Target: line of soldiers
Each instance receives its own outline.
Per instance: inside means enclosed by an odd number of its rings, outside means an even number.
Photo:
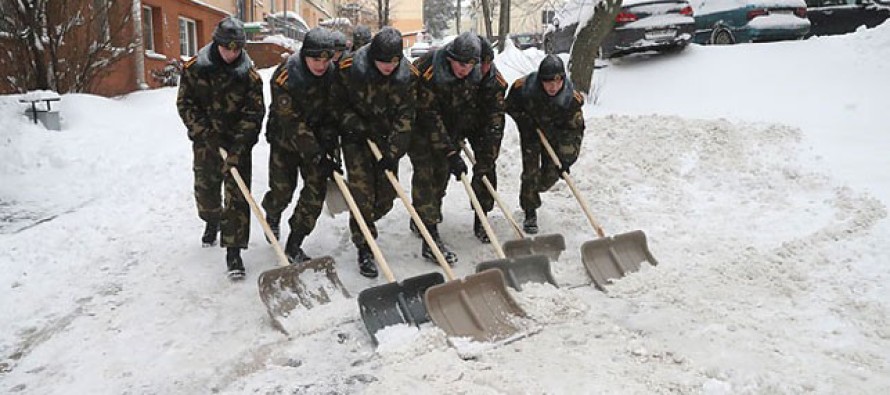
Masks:
[[[516,81],[505,99],[507,84],[495,66],[491,44],[484,38],[468,32],[411,63],[404,56],[401,32],[388,26],[373,36],[365,26],[355,28],[351,47],[343,34],[316,27],[306,34],[300,51],[287,58],[273,73],[266,136],[269,145],[269,189],[261,203],[274,234],[279,238],[281,216],[296,191],[298,176],[304,183],[289,223],[285,252],[293,265],[311,259],[303,249],[303,242],[313,230],[325,199],[327,181],[335,172],[348,175],[348,186],[374,238],[378,235],[375,223],[390,211],[397,194],[383,172],[398,174],[400,159],[407,154],[413,167],[412,204],[450,265],[459,260],[443,241],[438,230],[449,177],[465,177],[469,169],[460,152],[466,140],[476,155],[471,184],[485,212],[492,210],[494,201],[482,182],[483,176],[496,185],[496,168],[507,112],[516,121],[520,133],[523,166],[520,203],[525,213],[524,228],[527,233],[537,233],[536,209],[541,205],[539,193],[549,189],[577,159],[584,128],[581,106],[583,99],[566,78],[562,60],[552,55],[543,60],[538,71]],[[250,185],[252,147],[256,144],[265,112],[262,81],[243,48],[246,40],[242,21],[228,17],[217,24],[212,41],[185,65],[176,104],[193,143],[195,195],[199,216],[206,224],[202,240],[205,246],[214,244],[220,231],[230,278],[243,278],[245,269],[239,251],[248,247],[249,208],[228,170],[234,166]],[[377,265],[354,217],[350,219],[351,240],[357,248],[359,273],[370,278],[378,276]],[[542,150],[535,130],[541,129],[555,146],[563,166],[557,169]],[[482,243],[490,243],[478,217],[473,232]],[[434,262],[430,246],[421,241],[421,255]],[[381,159],[373,156],[368,141],[375,143],[383,153]],[[221,147],[229,153],[225,161],[218,152]]]

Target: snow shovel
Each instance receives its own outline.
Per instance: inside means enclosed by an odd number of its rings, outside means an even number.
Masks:
[[[466,174],[461,174],[460,179],[475,211],[489,239],[498,259],[491,261],[483,261],[476,266],[476,271],[481,272],[491,269],[497,269],[502,271],[508,284],[516,290],[521,291],[521,284],[529,281],[548,282],[556,286],[556,282],[551,273],[549,261],[546,256],[540,255],[525,256],[508,259],[500,245],[496,235],[492,229]]]
[[[639,270],[642,262],[647,262],[651,265],[657,265],[657,262],[649,250],[646,237],[643,231],[639,230],[607,237],[601,226],[595,221],[586,202],[582,197],[571,176],[563,171],[560,176],[565,180],[599,238],[583,243],[581,247],[582,261],[588,274],[597,288],[605,292],[605,287],[611,280]],[[552,161],[558,168],[562,167],[558,157],[542,131],[538,128],[537,132],[542,143]]]
[[[349,294],[341,282],[336,271],[333,258],[326,256],[308,261],[298,265],[290,265],[284,252],[265,219],[265,216],[259,208],[246,185],[241,177],[237,168],[233,166],[230,171],[238,186],[248,203],[253,213],[260,223],[266,236],[270,240],[281,267],[263,272],[259,275],[258,282],[259,294],[273,322],[274,326],[286,334],[289,334],[282,323],[298,305],[309,308],[330,302],[332,292],[339,292],[348,299]],[[323,275],[332,283],[333,289],[319,285],[313,289],[300,280],[298,276],[307,271]],[[224,161],[228,156],[225,150],[220,147],[219,151]]]
[[[515,323],[517,318],[526,318],[526,314],[508,293],[503,273],[493,269],[467,276],[463,279],[456,279],[444,256],[408,199],[407,195],[393,173],[387,169],[385,174],[426,242],[430,247],[438,263],[443,270],[448,281],[431,287],[425,292],[424,299],[430,319],[450,337],[469,337],[478,341],[495,341],[507,339],[521,331]],[[375,158],[379,160],[382,155],[376,144],[369,140],[367,142]]]
[[[519,239],[506,241],[503,245],[503,249],[506,257],[513,258],[534,255],[544,255],[552,261],[558,261],[561,252],[565,250],[565,241],[563,235],[559,234],[550,234],[533,237],[526,235],[502,200],[499,194],[486,176],[482,176],[482,181],[502,212],[508,220]],[[472,164],[475,165],[476,161],[473,153],[469,150],[463,141],[460,146]],[[510,282],[510,277],[508,273],[508,282]],[[547,270],[549,273],[549,266]]]
[[[338,214],[345,212],[349,210],[343,194],[336,183],[332,180],[328,178],[326,187],[325,204],[325,211],[329,217],[333,218]]]
[[[373,341],[377,344],[376,332],[388,326],[405,323],[415,325],[430,321],[426,308],[423,303],[423,296],[426,290],[435,285],[444,283],[444,278],[440,273],[436,272],[410,278],[405,280],[400,284],[396,280],[354,200],[340,173],[334,172],[333,179],[336,185],[340,190],[350,211],[353,215],[378,264],[389,282],[388,284],[366,289],[359,293],[358,302],[362,318]]]

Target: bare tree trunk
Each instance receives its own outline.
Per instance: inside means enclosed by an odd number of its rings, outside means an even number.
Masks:
[[[492,37],[492,26],[491,9],[490,0],[482,0],[482,4],[484,21],[484,25],[487,37]]]
[[[499,37],[499,41],[498,46],[499,51],[503,51],[507,37],[509,33],[510,29],[510,10],[511,0],[500,0],[499,25],[498,33]]]
[[[621,7],[622,0],[603,0],[596,7],[595,11],[586,25],[577,34],[571,50],[569,65],[570,77],[576,89],[586,93],[590,90],[595,61],[598,57],[602,42],[613,26],[615,17],[618,13]]]
[[[456,13],[456,33],[459,34],[461,33],[461,16],[462,12],[461,5],[461,0],[457,0],[456,3],[456,8],[457,6]]]

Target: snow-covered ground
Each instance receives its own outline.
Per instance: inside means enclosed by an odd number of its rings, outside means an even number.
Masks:
[[[592,288],[580,262],[579,244],[596,237],[563,183],[545,195],[540,217],[542,232],[564,233],[569,248],[552,267],[561,288],[531,284],[513,295],[541,328],[536,334],[463,360],[437,327],[387,329],[376,349],[364,329],[355,299],[339,300],[306,313],[301,332],[288,339],[273,329],[257,293],[255,278],[277,262],[255,222],[250,249],[245,253],[248,281],[234,284],[225,279],[222,250],[200,248],[201,223],[193,208],[190,147],[175,108],[175,88],[137,93],[118,99],[69,94],[63,97],[64,132],[48,132],[28,122],[15,95],[0,99],[0,392],[38,394],[448,393],[489,394],[553,393],[820,393],[881,394],[890,392],[890,255],[886,248],[890,233],[886,207],[890,199],[890,146],[886,110],[890,97],[890,25],[849,35],[783,43],[691,48],[677,55],[621,59],[595,74],[597,103],[585,107],[588,129],[573,175],[607,233],[644,229],[659,263],[617,282],[606,295]],[[358,276],[345,216],[323,217],[304,247],[311,256],[331,254],[350,293],[386,282]],[[471,236],[472,215],[460,184],[450,186],[441,232],[461,257],[456,274],[469,275],[477,262],[494,258],[494,252]],[[398,205],[380,224],[380,244],[397,277],[404,278],[437,270],[419,257],[420,242],[407,231],[408,214]],[[518,215],[519,141],[511,121],[499,163],[500,190]],[[511,49],[497,59],[509,80],[535,69],[541,53]],[[254,149],[254,196],[266,192],[268,145],[263,141]],[[494,226],[503,241],[514,237],[502,214],[493,213]],[[411,177],[407,160],[400,169],[403,182]]]

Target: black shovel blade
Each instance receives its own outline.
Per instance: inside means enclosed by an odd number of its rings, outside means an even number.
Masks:
[[[557,287],[558,286],[552,274],[550,263],[547,256],[541,255],[531,255],[512,258],[500,259],[482,262],[476,266],[476,272],[478,273],[488,269],[497,269],[503,272],[507,284],[518,291],[522,291],[521,285],[528,282],[549,283]]]
[[[399,324],[419,325],[430,320],[423,298],[427,289],[433,286],[444,283],[444,278],[441,273],[435,272],[407,279],[400,283],[394,282],[366,289],[359,294],[358,299],[361,316],[370,335],[375,344],[377,344],[376,332],[386,327]]]

